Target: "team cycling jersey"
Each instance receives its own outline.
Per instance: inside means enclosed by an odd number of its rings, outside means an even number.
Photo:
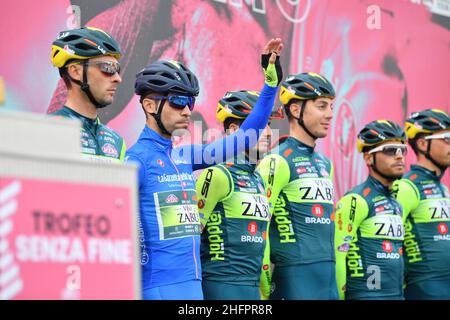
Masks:
[[[402,209],[389,188],[383,185],[370,175],[367,180],[350,191],[339,201],[336,207],[336,231],[335,235],[337,280],[340,299],[402,299],[403,269],[403,254],[402,243],[404,235],[404,230],[402,220]]]
[[[418,165],[411,165],[411,170],[400,180],[395,184],[398,188],[397,199],[404,210],[405,232],[404,246],[405,250],[405,276],[406,288],[419,282],[430,281],[438,281],[445,282],[447,287],[450,285],[450,236],[449,232],[450,224],[450,197],[448,188],[441,182],[441,178],[436,173]],[[442,299],[450,299],[450,288],[447,288],[447,296]],[[417,298],[425,298],[428,293],[422,292]]]
[[[82,154],[87,157],[94,160],[109,161],[123,161],[124,159],[126,147],[125,142],[115,131],[101,123],[98,117],[95,119],[88,118],[65,106],[61,109],[49,115],[56,117],[61,117],[73,119],[81,121],[82,126],[81,137],[81,142]]]
[[[221,164],[204,170],[197,182],[198,205],[200,214],[200,220],[204,229],[201,238],[201,257],[203,273],[203,280],[211,280],[234,284],[250,284],[259,286],[260,273],[266,241],[266,231],[270,215],[269,203],[267,199],[263,181],[259,174],[255,172],[255,166],[242,159],[236,159],[232,162]]]
[[[269,226],[270,244],[270,259],[277,266],[286,266],[335,260],[334,251],[334,238],[333,205],[334,192],[333,181],[333,168],[331,162],[324,156],[314,151],[314,148],[306,145],[293,137],[289,137],[259,163],[258,169],[267,186],[267,195],[273,207],[273,216]]]

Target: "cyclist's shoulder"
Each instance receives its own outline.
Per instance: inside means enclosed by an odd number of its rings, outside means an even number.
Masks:
[[[77,118],[71,111],[70,113],[70,109],[64,106],[63,107],[53,112],[48,114],[48,116],[50,116],[54,118]]]
[[[349,199],[356,198],[357,201],[366,202],[367,204],[367,199],[374,197],[377,195],[375,188],[373,188],[367,180],[355,186],[349,190],[345,193],[343,198]]]
[[[108,136],[112,137],[118,141],[116,142],[123,143],[124,141],[124,139],[114,130],[108,126],[104,124],[99,121],[99,125],[98,132],[102,135]]]

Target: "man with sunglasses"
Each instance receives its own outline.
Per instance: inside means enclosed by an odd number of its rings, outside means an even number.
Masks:
[[[139,96],[146,118],[146,124],[136,144],[127,151],[127,161],[134,161],[139,167],[140,222],[141,246],[142,285],[143,299],[203,299],[201,282],[202,276],[200,256],[200,219],[197,206],[196,186],[192,172],[213,165],[224,162],[256,144],[260,134],[267,124],[272,108],[277,87],[282,77],[279,55],[282,48],[281,38],[269,40],[264,48],[261,63],[265,73],[265,84],[253,110],[235,133],[208,145],[189,145],[173,148],[171,137],[188,128],[189,120],[199,89],[198,80],[193,72],[177,61],[157,61],[144,68],[136,77],[135,92]]]
[[[396,183],[397,189],[397,199],[402,206],[404,215],[405,235],[404,243],[405,255],[405,299],[441,299],[450,300],[450,197],[448,187],[443,184],[441,180],[450,164],[450,116],[440,109],[428,109],[412,113],[405,123],[405,129],[408,141],[417,158],[417,165],[411,165],[411,170],[400,180]]]
[[[83,155],[95,160],[106,161],[123,161],[126,149],[124,140],[113,130],[100,122],[97,109],[106,107],[112,103],[118,86],[121,82],[120,67],[118,60],[122,56],[118,43],[107,33],[100,29],[91,27],[62,31],[52,45],[51,61],[54,66],[59,68],[59,72],[67,87],[68,91],[67,100],[63,108],[50,115],[71,118],[81,121],[82,125],[81,142]]]
[[[318,299],[322,300],[337,299],[333,242],[334,223],[332,218],[334,194],[333,179],[333,167],[331,161],[315,150],[317,139],[326,138],[333,114],[333,103],[335,96],[335,91],[331,82],[321,75],[312,72],[290,75],[282,83],[279,97],[289,121],[289,136],[265,157],[257,167],[267,186],[267,194],[272,207],[272,217],[269,228],[270,242],[270,260],[274,265],[272,281],[273,291],[270,295],[270,299],[303,300]],[[264,272],[266,278],[270,279],[270,272]],[[271,265],[266,259],[265,269]],[[269,290],[265,289],[262,293],[266,296]]]
[[[337,202],[335,217],[336,221],[335,228],[336,269],[338,288],[341,299],[356,300],[403,300],[403,269],[402,244],[404,233],[401,208],[392,191],[392,185],[394,181],[402,177],[405,167],[405,157],[407,150],[405,134],[400,126],[390,121],[384,120],[378,120],[369,123],[358,133],[357,146],[358,151],[363,153],[364,160],[369,170],[369,176],[366,181],[350,190]]]
[[[255,170],[256,165],[262,155],[268,152],[272,135],[272,131],[269,123],[261,134],[257,145],[253,148],[224,163],[205,169],[199,177],[196,184],[199,211],[202,231],[201,240],[202,284],[205,300],[260,300],[259,285],[266,243],[267,229],[271,217],[263,179]],[[242,90],[229,92],[219,101],[216,116],[219,122],[223,123],[224,129],[227,134],[232,134],[236,132],[255,106],[259,92]],[[282,112],[273,111],[269,121],[275,118],[282,118]]]

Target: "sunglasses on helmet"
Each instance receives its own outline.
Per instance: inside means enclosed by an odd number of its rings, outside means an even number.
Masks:
[[[195,98],[194,96],[174,95],[170,95],[168,96],[152,96],[151,99],[158,100],[168,100],[170,106],[176,109],[181,110],[188,106],[190,111],[194,109],[195,102]]]
[[[382,145],[370,150],[368,153],[370,154],[378,152],[382,152],[384,154],[388,156],[396,156],[401,154],[401,155],[405,156],[407,153],[407,146],[402,144],[385,144],[387,145]]]
[[[445,132],[445,133],[430,135],[425,137],[426,140],[441,139],[445,141],[446,143],[450,144],[450,132]]]

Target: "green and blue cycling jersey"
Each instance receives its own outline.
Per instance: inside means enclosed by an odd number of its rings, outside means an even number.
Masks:
[[[333,178],[333,168],[331,162],[324,156],[319,153],[315,152],[313,148],[292,137],[289,137],[262,160],[258,167],[259,171],[267,186],[269,199],[273,207],[273,217],[270,226],[270,241],[271,261],[278,266],[284,266],[335,260],[333,243],[334,239],[333,204],[334,193]]]
[[[335,216],[336,220],[335,244],[336,250],[336,269],[339,294],[341,299],[403,299],[402,285],[404,268],[402,243],[404,235],[401,207],[395,199],[392,191],[370,175],[366,181],[345,194],[337,203]]]
[[[114,161],[123,161],[124,159],[126,148],[125,141],[113,130],[100,122],[99,118],[93,119],[88,118],[65,106],[61,109],[49,115],[56,117],[61,117],[73,119],[81,121],[82,126],[81,133],[81,141],[82,155],[96,161],[105,161],[109,162]]]
[[[197,181],[198,206],[203,230],[201,237],[201,256],[203,275],[203,281],[212,281],[216,283],[226,283],[234,286],[226,292],[221,286],[217,291],[212,285],[204,286],[204,293],[205,299],[215,298],[226,299],[259,299],[259,285],[262,263],[266,241],[268,223],[270,219],[270,209],[264,186],[264,182],[260,176],[255,170],[255,165],[242,158],[237,158],[232,162],[224,163],[204,170]],[[250,293],[246,286],[253,288]]]
[[[126,160],[138,163],[139,169],[140,228],[141,242],[142,288],[144,290],[192,280],[201,280],[200,245],[200,219],[197,207],[196,187],[192,172],[201,169],[220,163],[239,154],[256,143],[259,135],[266,125],[273,105],[277,87],[265,85],[253,110],[248,116],[236,133],[225,138],[206,145],[189,145],[173,148],[171,140],[161,136],[146,125],[136,144],[126,151]],[[249,141],[250,136],[257,139]],[[190,295],[186,294],[185,298],[190,299]]]
[[[322,270],[322,264],[332,264],[334,269],[335,258],[334,249],[334,232],[333,209],[334,192],[333,179],[333,167],[331,161],[310,147],[293,137],[289,137],[260,162],[257,168],[266,184],[268,197],[272,207],[272,217],[269,228],[270,256],[270,261],[275,264],[274,275],[274,283],[283,267],[301,266],[308,264]],[[330,285],[330,281],[335,283],[335,273],[328,279],[308,279],[309,283],[301,283],[297,285],[299,291],[304,291],[297,295],[291,295],[292,291],[279,283],[274,286],[281,294],[276,293],[276,297],[287,299],[327,299],[337,295],[335,284],[329,288],[330,296],[319,294],[317,288],[327,289]],[[267,284],[262,287],[263,291],[267,291]],[[268,266],[267,258],[263,266]],[[283,283],[290,283],[283,280]]]
[[[445,288],[434,288],[444,294],[435,298],[450,299],[450,197],[448,187],[441,182],[442,176],[437,176],[435,172],[418,165],[411,165],[411,170],[400,180],[395,184],[397,188],[397,199],[403,208],[405,229],[404,247],[405,251],[405,276],[406,292],[413,287],[426,287],[426,282],[432,282],[439,286],[445,286]],[[410,298],[417,299],[434,299],[429,291],[414,289],[415,294]]]

